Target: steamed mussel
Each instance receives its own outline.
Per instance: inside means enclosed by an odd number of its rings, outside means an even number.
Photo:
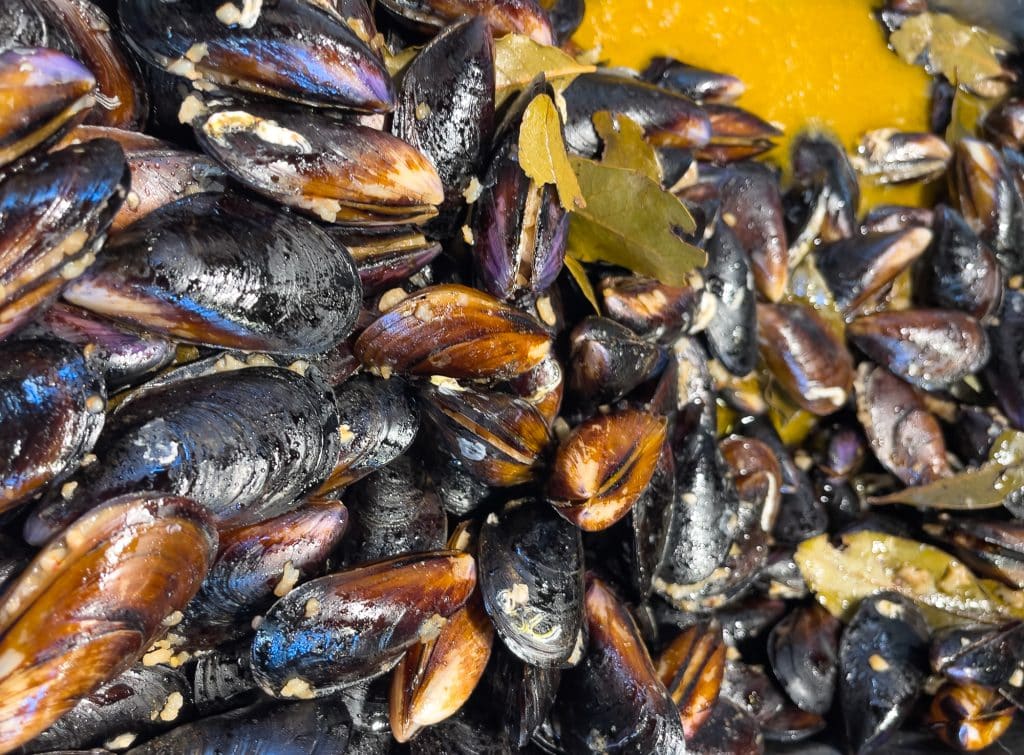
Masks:
[[[588,11],[581,0],[10,0],[0,4],[0,680],[0,752],[261,753],[549,753],[852,753],[1020,749],[1024,692],[1024,121],[1015,44],[925,3],[891,0],[879,16],[898,55],[927,65],[934,79],[931,130],[881,122],[849,145],[818,129],[795,135],[780,165],[778,125],[749,110],[741,79],[691,60],[657,57],[640,74],[607,65],[574,34]],[[868,205],[872,185],[923,186],[928,206]],[[946,37],[972,41],[954,69]]]

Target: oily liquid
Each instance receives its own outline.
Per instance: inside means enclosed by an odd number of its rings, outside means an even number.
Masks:
[[[864,131],[886,127],[912,131],[927,131],[930,78],[919,68],[904,63],[887,48],[882,27],[871,12],[880,1],[863,0],[587,0],[586,17],[574,40],[583,48],[600,47],[600,59],[606,63],[642,70],[654,55],[670,55],[691,64],[736,75],[746,83],[746,92],[737,104],[782,127],[787,134],[765,158],[788,168],[789,140],[805,128],[823,128],[833,133],[847,150],[852,152]],[[920,204],[927,201],[927,190],[920,187],[878,187],[862,180],[862,210],[878,204]]]

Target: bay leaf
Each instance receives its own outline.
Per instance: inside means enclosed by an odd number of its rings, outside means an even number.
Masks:
[[[563,137],[561,118],[553,100],[548,95],[539,95],[530,102],[524,113],[519,134],[519,163],[525,174],[537,184],[550,184],[555,185],[562,208],[570,211],[583,208],[585,204],[576,176],[569,161]]]
[[[834,547],[825,534],[806,540],[798,546],[794,558],[805,580],[822,605],[837,617],[848,621],[862,599],[882,590],[893,590],[916,603],[932,629],[971,624],[999,624],[1007,621],[1024,619],[1024,594],[995,581],[976,577],[959,561],[944,551],[926,544],[880,532],[861,531],[842,535],[840,548]]]
[[[1009,494],[1024,487],[1024,433],[1013,430],[1006,430],[994,441],[986,463],[925,485],[909,487],[886,495],[868,498],[868,502],[875,505],[900,503],[942,510],[957,510],[962,511],[998,508]]]
[[[642,127],[625,115],[600,110],[592,118],[596,130],[603,144],[601,159],[602,165],[631,169],[640,173],[660,184],[662,179],[661,170],[656,151],[645,139]]]
[[[515,91],[526,86],[539,74],[543,74],[548,81],[570,77],[596,70],[594,66],[580,63],[559,48],[538,43],[524,35],[510,34],[495,40],[495,63],[497,103],[499,107],[502,102]]]
[[[908,18],[889,38],[893,48],[904,61],[914,64],[924,59],[931,73],[943,73],[953,84],[984,97],[999,97],[1006,93],[1011,76],[1001,63],[999,56],[1004,55],[1011,49],[1010,43],[997,35],[961,21],[949,14],[925,12]]]
[[[570,214],[568,255],[584,262],[602,261],[621,266],[669,285],[684,286],[691,270],[706,263],[706,253],[681,239],[677,232],[692,232],[696,226],[692,217],[681,201],[648,177],[635,171],[606,165],[570,155],[570,162],[579,181],[586,207]]]
[[[572,277],[589,303],[593,306],[595,313],[600,314],[600,309],[596,293],[593,288],[585,269],[582,263],[575,259],[567,256],[564,261],[564,266],[569,272]]]

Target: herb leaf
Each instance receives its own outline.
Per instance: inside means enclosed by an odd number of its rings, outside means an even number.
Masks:
[[[660,184],[662,176],[655,149],[645,140],[643,130],[636,122],[624,115],[603,111],[594,114],[592,120],[603,144],[601,163],[608,166],[633,169]]]
[[[540,44],[523,35],[510,34],[495,40],[495,61],[497,102],[498,106],[513,92],[526,86],[539,74],[543,74],[548,81],[575,76],[596,70],[594,66],[580,63],[559,48]]]
[[[930,72],[943,74],[954,84],[984,97],[998,97],[1004,95],[1012,76],[1002,65],[999,56],[1007,53],[1011,46],[1006,40],[995,34],[962,22],[949,14],[925,12],[908,18],[890,37],[890,43],[903,60],[909,63],[916,63],[923,60]]]
[[[568,210],[582,208],[585,204],[576,176],[570,164],[563,139],[561,118],[553,100],[548,95],[541,95],[534,98],[525,109],[519,134],[519,163],[525,174],[537,184],[552,184],[556,187],[561,205]]]
[[[703,251],[683,241],[677,231],[692,232],[695,228],[694,220],[681,201],[647,176],[633,170],[606,165],[570,155],[570,160],[587,206],[571,213],[568,255],[584,262],[602,261],[621,266],[671,285],[685,285],[690,270],[707,262]]]
[[[583,294],[593,307],[595,312],[600,314],[600,309],[596,293],[593,288],[582,263],[575,259],[567,256],[564,261],[564,266],[568,271],[581,290]]]
[[[842,536],[841,548],[832,547],[826,534],[807,540],[797,548],[795,559],[805,580],[822,605],[839,618],[850,619],[860,600],[878,591],[893,590],[915,602],[932,628],[980,623],[997,624],[1016,619],[1024,619],[1024,594],[991,580],[976,577],[963,564],[947,553],[930,545],[880,532],[862,531]]]
[[[869,498],[870,504],[883,504],[900,503],[944,510],[975,510],[999,507],[1009,494],[1024,487],[1024,433],[1008,430],[998,437],[991,448],[988,461],[979,467],[966,470],[950,477],[943,478],[926,485],[910,487],[882,496]]]

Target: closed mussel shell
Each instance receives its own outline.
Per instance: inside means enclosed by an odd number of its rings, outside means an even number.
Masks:
[[[390,110],[393,103],[393,87],[383,63],[340,16],[321,4],[304,0],[280,0],[264,3],[244,0],[216,5],[200,0],[182,0],[170,4],[159,0],[119,0],[118,13],[124,32],[134,51],[152,65],[201,84],[210,83],[291,101],[372,111]]]
[[[1017,495],[1008,495],[1002,504],[1015,516],[1010,520],[956,519],[947,519],[939,525],[925,525],[925,530],[932,536],[951,547],[967,566],[981,575],[996,579],[1017,588],[1024,588],[1024,523],[1019,518],[1020,505]]]
[[[356,342],[354,351],[364,366],[387,377],[393,372],[417,375],[442,375],[454,378],[511,378],[530,370],[546,358],[551,348],[551,337],[536,320],[527,314],[477,290],[459,285],[440,285],[424,289],[399,302],[366,328]]]
[[[4,347],[4,362],[0,367],[0,511],[5,511],[42,492],[47,485],[61,480],[71,474],[96,441],[103,426],[106,394],[102,377],[98,370],[86,360],[78,349],[66,342],[48,339],[17,341]]]
[[[337,416],[330,391],[316,379],[277,367],[252,367],[170,382],[121,405],[111,417],[95,451],[99,461],[84,468],[73,488],[44,502],[26,523],[26,539],[39,544],[83,512],[108,496],[136,490],[155,490],[189,496],[207,508],[221,526],[251,524],[288,511],[297,498],[322,483],[337,458],[338,440]]]
[[[108,388],[119,388],[163,367],[173,361],[176,346],[173,341],[153,334],[136,332],[106,318],[62,302],[57,302],[43,313],[39,321],[39,330],[80,347],[90,363],[102,373]]]
[[[389,11],[417,25],[428,27],[441,27],[467,16],[480,16],[486,21],[493,35],[497,37],[512,33],[528,36],[541,45],[551,45],[555,41],[548,16],[535,0],[486,0],[482,2],[475,0],[382,0],[381,4]]]
[[[993,252],[977,235],[958,212],[948,207],[939,206],[935,213],[933,243],[916,264],[915,294],[928,303],[940,307],[960,310],[980,319],[993,312],[998,306],[1002,292],[1003,282],[1002,270]]]
[[[420,271],[441,253],[441,245],[427,238],[421,229],[413,225],[357,228],[345,226],[332,225],[323,227],[330,237],[349,251],[356,264],[365,294],[374,294],[402,284],[411,276]]]
[[[337,386],[334,391],[339,420],[340,453],[333,470],[319,490],[326,493],[347,485],[388,464],[405,452],[412,443],[420,426],[419,408],[401,379],[383,380],[375,376],[363,374],[354,376]]]
[[[262,689],[275,697],[304,699],[324,696],[383,673],[393,667],[413,644],[435,637],[446,619],[466,603],[476,583],[476,568],[471,555],[449,551],[409,555],[365,565],[308,582],[291,591],[268,611],[254,638],[252,649],[253,674]]]
[[[435,206],[443,200],[443,186],[429,157],[395,136],[366,126],[336,121],[324,115],[279,104],[210,103],[210,108],[191,121],[199,144],[236,179],[258,192],[284,204],[293,206],[324,222],[363,225],[373,225],[423,221],[437,214]]]
[[[463,195],[473,177],[481,175],[494,132],[495,87],[493,39],[485,21],[477,17],[453,25],[434,38],[416,57],[402,75],[391,129],[394,134],[425,154],[437,168],[443,185],[445,198],[441,209],[445,226],[451,226],[464,200]]]
[[[626,116],[643,128],[648,141],[658,147],[698,147],[707,144],[711,136],[710,124],[706,113],[686,96],[631,77],[601,72],[581,74],[564,91],[567,112],[565,134],[568,147],[578,154],[590,157],[598,155],[601,144],[592,120],[594,113],[601,111],[612,111]]]
[[[835,412],[847,402],[853,384],[853,364],[849,353],[820,315],[810,308],[799,304],[759,304],[757,308],[760,352],[768,367],[793,401],[809,412],[821,416]]]
[[[0,749],[7,751],[26,742],[50,725],[80,699],[133,663],[165,628],[163,621],[173,612],[182,609],[198,588],[216,552],[217,534],[203,508],[183,498],[132,495],[111,500],[74,524],[44,548],[5,594],[0,609],[0,658],[5,659],[0,681]]]
[[[81,62],[95,77],[99,105],[88,114],[87,122],[112,127],[139,129],[144,125],[148,108],[147,95],[136,60],[128,54],[108,13],[89,0],[31,0],[28,4],[41,14],[46,29],[44,45],[59,50]],[[16,45],[36,44],[30,29],[24,28],[30,39],[3,40],[0,44],[12,42]]]
[[[669,340],[690,329],[698,317],[703,295],[697,278],[691,286],[669,286],[654,279],[635,275],[625,276],[604,276],[597,286],[606,314],[612,319],[625,325],[642,336],[650,336],[663,340]]]
[[[346,752],[352,733],[351,719],[343,706],[333,702],[306,702],[272,705],[264,703],[205,718],[184,725],[128,751],[126,755],[172,755],[180,753],[216,753],[220,755],[241,755],[278,753],[282,755],[316,755]]]
[[[721,696],[713,709],[710,717],[691,739],[687,739],[687,752],[697,755],[718,755],[723,752],[733,755],[760,755],[765,752],[763,733],[756,719],[739,705]],[[826,751],[826,755],[832,755],[832,751]]]
[[[911,601],[895,593],[883,592],[864,599],[843,634],[840,646],[840,699],[851,751],[858,753],[876,751],[907,717],[920,691],[925,675],[928,632],[924,619]]]
[[[586,596],[586,615],[589,643],[587,652],[578,666],[563,673],[558,699],[562,732],[566,746],[575,752],[646,753],[655,752],[676,755],[687,751],[679,713],[674,702],[658,677],[635,623],[607,585],[597,578],[588,574]]]
[[[480,686],[481,691],[489,694],[494,702],[494,708],[500,713],[509,743],[514,747],[525,748],[548,717],[552,709],[562,673],[561,669],[539,667],[522,661],[498,643],[493,649],[487,670]]]
[[[508,503],[500,513],[489,516],[481,528],[478,550],[481,590],[486,608],[504,645],[514,654],[527,663],[545,667],[564,667],[578,660],[583,622],[583,557],[580,531],[542,503],[526,499]]]
[[[848,325],[847,334],[852,343],[876,362],[910,383],[926,391],[945,388],[982,368],[989,358],[988,339],[980,323],[968,314],[954,311],[935,309],[880,312],[855,319]]]
[[[1024,428],[1024,351],[1024,292],[1007,288],[1004,292],[1003,301],[998,311],[997,322],[987,329],[991,351],[991,357],[985,372],[986,381],[993,393],[998,407],[1016,428]]]
[[[579,323],[570,334],[571,352],[569,366],[569,387],[583,400],[597,404],[609,403],[621,398],[638,386],[655,376],[666,363],[666,352],[658,345],[639,337],[628,328],[608,318],[588,317]]]
[[[1019,681],[1024,673],[1024,625],[1016,622],[997,627],[984,626],[974,627],[952,627],[938,631],[932,639],[930,654],[931,668],[958,684],[976,684],[993,688],[1013,686],[1012,681]]]
[[[361,288],[353,260],[311,222],[258,201],[235,195],[199,194],[156,209],[105,247],[100,262],[64,292],[69,302],[123,322],[188,341],[222,347],[293,354],[320,354],[345,337],[354,325],[361,299]]]
[[[101,743],[117,743],[164,730],[173,726],[178,719],[190,713],[190,684],[185,674],[180,670],[160,665],[147,666],[136,664],[96,689],[93,693],[82,699],[53,725],[32,740],[25,750],[31,752],[42,752],[62,748],[76,748]]]
[[[28,158],[8,168],[6,174],[0,177],[0,245],[5,250],[0,265],[0,338],[13,332],[34,312],[54,299],[66,281],[80,275],[93,261],[106,236],[106,231],[128,192],[129,174],[122,149],[111,140],[96,140],[80,145],[71,146],[57,152]]]
[[[782,201],[776,178],[767,167],[755,164],[742,170],[729,173],[721,187],[721,221],[731,229],[736,239],[749,258],[758,291],[770,301],[780,301],[787,284],[789,259]]]
[[[746,89],[741,79],[731,75],[697,67],[671,57],[654,57],[641,75],[645,80],[682,93],[698,102],[729,103],[740,97]]]
[[[447,534],[447,521],[440,499],[427,480],[421,480],[410,457],[402,456],[355,484],[346,495],[352,503],[351,526],[340,551],[346,564],[353,565],[410,553],[425,552],[444,548]]]
[[[54,50],[37,48],[33,49],[15,49],[0,53],[0,88],[4,93],[3,99],[4,105],[0,118],[0,165],[6,164],[36,147],[51,143],[85,117],[95,100],[93,94],[95,80],[91,72],[76,61]]]
[[[811,603],[798,607],[773,627],[768,639],[768,652],[773,672],[797,707],[812,713],[823,714],[830,710],[837,681],[840,622],[818,604]]]
[[[175,633],[185,637],[190,645],[199,647],[219,644],[249,631],[251,619],[292,588],[300,580],[317,574],[345,531],[348,519],[347,509],[338,501],[309,502],[300,508],[259,523],[222,530],[218,555],[196,596],[184,610],[182,622],[176,626]]]
[[[913,227],[890,233],[873,233],[846,238],[822,245],[815,253],[817,267],[833,294],[838,307],[846,316],[850,316],[889,284],[927,249],[932,240],[932,232],[925,228]]]
[[[791,149],[791,158],[795,191],[801,192],[816,206],[820,206],[823,214],[818,232],[825,243],[851,237],[855,234],[857,217],[860,201],[860,191],[858,178],[842,146],[825,134],[809,132],[796,137]]]
[[[492,486],[507,487],[530,481],[538,471],[542,455],[550,439],[547,421],[533,405],[524,399],[497,391],[484,392],[441,377],[421,387],[422,406],[426,420],[447,452],[457,459],[469,474]]]
[[[945,442],[937,419],[928,409],[916,390],[884,369],[865,362],[859,366],[857,376],[857,415],[864,429],[873,452],[882,464],[907,485],[922,485],[952,473],[947,460]]]
[[[954,163],[949,175],[951,194],[957,199],[962,216],[981,239],[991,246],[1004,268],[1011,273],[1017,273],[1024,269],[1024,260],[1020,255],[1019,248],[1024,232],[1019,195],[1009,168],[1003,155],[997,147],[978,139],[966,138],[958,141],[954,148]]]
[[[755,290],[751,263],[732,229],[720,220],[707,246],[708,264],[703,272],[706,290],[716,301],[715,317],[711,318],[705,330],[710,351],[732,375],[744,376],[754,368],[757,358],[757,332]]]
[[[651,482],[666,438],[666,419],[645,412],[629,409],[613,413],[598,415],[577,426],[559,446],[548,482],[547,497],[561,515],[585,531],[595,531],[607,528],[626,515]]]

